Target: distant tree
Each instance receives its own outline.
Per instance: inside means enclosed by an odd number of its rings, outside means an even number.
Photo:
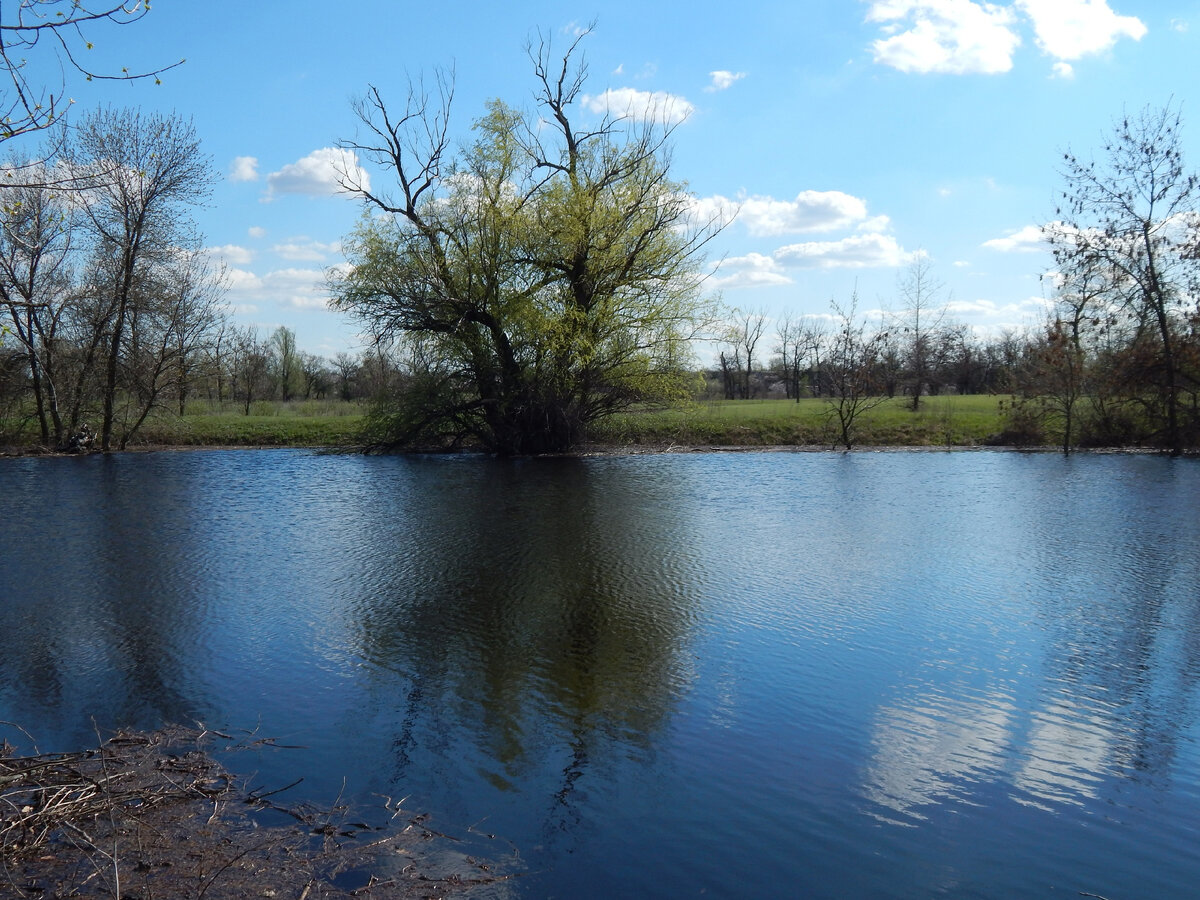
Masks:
[[[1182,452],[1184,439],[1181,416],[1182,374],[1179,355],[1180,335],[1186,328],[1186,304],[1197,292],[1197,249],[1200,244],[1200,180],[1184,167],[1179,112],[1168,107],[1150,108],[1116,122],[1105,143],[1102,161],[1084,160],[1069,151],[1063,155],[1063,204],[1058,211],[1059,221],[1044,227],[1060,271],[1068,280],[1101,266],[1111,272],[1110,304],[1125,308],[1138,325],[1139,348],[1152,350],[1153,366],[1148,371],[1161,410],[1162,440],[1174,456]]]
[[[260,399],[267,389],[267,381],[270,370],[272,355],[270,343],[259,338],[257,329],[250,327],[242,329],[232,329],[228,356],[231,370],[231,396],[242,404],[244,415],[250,415],[254,399]]]
[[[295,331],[281,325],[272,333],[270,341],[273,352],[273,369],[279,398],[285,402],[292,399],[297,382],[301,376],[301,358],[297,349]]]
[[[800,379],[802,355],[800,351],[801,328],[797,320],[788,312],[777,323],[775,336],[776,340],[775,351],[778,355],[779,376],[785,386],[785,396],[789,399],[800,400]]]
[[[726,379],[730,383],[726,389],[727,399],[733,399],[732,393],[742,399],[749,399],[753,397],[755,355],[765,330],[767,319],[764,310],[746,311],[734,309],[730,311],[731,319],[725,327],[724,341],[730,348],[729,356],[722,355],[722,364]]]
[[[299,370],[303,384],[303,391],[304,399],[322,399],[328,394],[333,380],[332,374],[325,359],[318,355],[305,352],[301,352],[299,356]]]
[[[354,399],[357,387],[356,383],[361,365],[360,360],[350,353],[343,351],[336,354],[333,358],[332,363],[335,375],[337,393],[340,400],[347,401]]]
[[[832,390],[827,402],[828,415],[835,427],[836,441],[847,450],[851,450],[856,438],[856,427],[861,416],[887,399],[879,375],[879,363],[880,348],[886,337],[886,331],[868,332],[866,323],[857,316],[857,295],[855,294],[846,308],[833,302],[832,308],[836,318],[835,325],[825,356],[825,364]]]
[[[932,260],[925,252],[916,252],[898,286],[903,307],[894,324],[895,336],[903,363],[903,372],[908,389],[912,411],[919,410],[922,393],[928,388],[938,366],[942,328],[947,306],[940,300],[944,286],[932,276]]]
[[[538,110],[529,117],[496,100],[475,124],[473,141],[459,153],[453,152],[447,124],[452,90],[447,80],[439,80],[438,101],[413,87],[405,103],[393,108],[374,87],[356,110],[368,137],[342,145],[389,169],[395,183],[393,196],[373,189],[349,171],[342,183],[374,211],[345,242],[351,267],[331,280],[335,305],[359,318],[381,340],[405,338],[405,350],[432,365],[393,402],[405,408],[392,439],[398,446],[456,445],[468,439],[503,455],[567,450],[583,438],[589,424],[641,400],[682,396],[690,383],[688,341],[706,317],[701,250],[714,228],[693,223],[693,204],[683,185],[670,177],[668,142],[672,129],[662,109],[644,119],[610,114],[583,128],[575,120],[587,68],[576,59],[580,38],[556,61],[547,43],[531,48]]]
[[[806,389],[811,396],[819,396],[821,392],[822,374],[822,356],[827,334],[826,322],[818,317],[796,317],[786,314],[777,322],[775,351],[778,355],[779,377],[784,382],[786,396],[799,402]]]

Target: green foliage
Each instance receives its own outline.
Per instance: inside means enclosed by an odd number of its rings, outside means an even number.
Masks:
[[[408,351],[408,370],[399,395],[374,417],[379,442],[408,447],[478,445],[503,454],[563,451],[580,441],[591,424],[635,403],[683,398],[691,384],[689,340],[708,312],[701,294],[701,248],[713,232],[690,225],[691,201],[684,184],[671,180],[665,146],[669,131],[654,125],[626,125],[607,118],[591,129],[578,132],[567,117],[584,81],[580,72],[570,80],[570,51],[557,81],[549,76],[544,52],[536,57],[541,121],[494,100],[474,127],[474,143],[452,156],[445,135],[448,94],[440,111],[430,111],[425,98],[412,94],[398,122],[374,90],[358,111],[376,143],[346,145],[393,170],[400,198],[392,199],[351,184],[380,216],[366,216],[343,244],[352,267],[332,280],[335,305],[362,320],[377,338],[401,341]],[[548,145],[539,124],[548,123],[557,143]]]

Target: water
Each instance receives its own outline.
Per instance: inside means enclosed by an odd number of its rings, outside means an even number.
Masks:
[[[527,875],[504,886],[505,896],[1077,897],[1083,891],[1115,899],[1192,896],[1200,873],[1200,700],[1200,465],[1156,457],[1027,455],[997,452],[779,453],[538,460],[324,456],[301,451],[222,451],[0,461],[1,588],[0,719],[21,723],[46,751],[94,744],[96,730],[177,722],[250,729],[308,748],[234,757],[267,787],[306,778],[289,796],[330,805],[341,791],[367,804],[376,793],[405,798],[447,832],[495,832],[495,852]]]

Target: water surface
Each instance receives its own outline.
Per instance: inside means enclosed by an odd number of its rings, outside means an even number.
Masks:
[[[402,797],[450,831],[480,824],[518,850],[524,876],[503,890],[523,897],[864,896],[911,898],[1044,896],[1189,897],[1199,877],[1200,468],[1195,461],[1124,455],[1064,457],[993,452],[779,453],[505,461],[470,457],[394,458],[319,455],[302,451],[212,451],[0,461],[0,509],[6,545],[0,564],[0,718],[25,725],[45,751],[94,743],[96,729],[192,721],[265,733],[309,748],[254,756],[258,781],[282,785],[303,774],[303,799],[331,803],[341,790],[367,803],[377,793]]]

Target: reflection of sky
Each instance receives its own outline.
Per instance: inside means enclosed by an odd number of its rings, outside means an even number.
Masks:
[[[911,819],[924,818],[920,808],[953,800],[966,801],[973,783],[993,779],[1002,766],[1010,736],[1014,708],[1011,699],[998,691],[967,699],[926,691],[901,703],[880,710],[873,733],[871,759],[865,773],[862,789],[867,799]]]
[[[973,803],[981,785],[1007,780],[1017,802],[1050,810],[1061,805],[1081,805],[1100,796],[1101,784],[1127,762],[1120,725],[1101,705],[1087,698],[1066,692],[1050,697],[1028,713],[1028,726],[1009,695],[996,691],[969,696],[951,696],[926,688],[904,701],[879,709],[872,733],[870,760],[863,773],[861,792],[868,800],[904,817],[902,824],[928,818],[929,808],[940,804]],[[876,817],[895,822],[897,818],[876,812]]]

